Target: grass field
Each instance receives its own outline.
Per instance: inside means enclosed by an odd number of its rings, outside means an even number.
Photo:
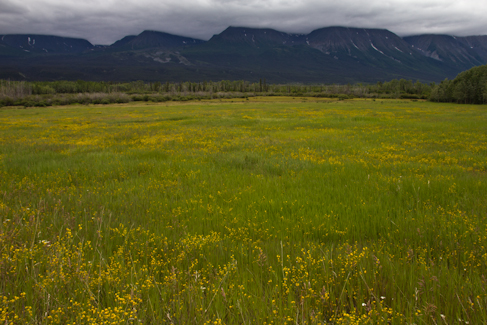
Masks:
[[[259,97],[246,100],[210,101],[158,104],[131,104],[0,110],[0,324],[436,324],[487,324],[487,107],[413,101],[369,100],[332,101],[328,99]]]

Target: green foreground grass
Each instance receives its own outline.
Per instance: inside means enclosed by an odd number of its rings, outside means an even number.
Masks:
[[[272,98],[256,98],[248,100],[209,101],[159,104],[127,104],[104,106],[73,106],[27,109],[0,109],[0,323],[5,324],[340,324],[487,324],[487,107],[425,102]]]

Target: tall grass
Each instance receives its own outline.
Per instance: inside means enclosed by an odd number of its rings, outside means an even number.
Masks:
[[[388,100],[384,101],[271,98],[239,99],[179,103],[57,107],[22,110],[0,109],[0,278],[0,322],[52,324],[82,323],[253,324],[486,324],[487,209],[486,184],[487,157],[486,107]]]

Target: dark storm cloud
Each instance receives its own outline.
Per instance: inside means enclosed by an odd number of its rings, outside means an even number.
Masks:
[[[457,36],[487,34],[487,25],[482,15],[487,9],[487,3],[483,1],[467,0],[463,1],[415,0],[372,0],[359,2],[355,0],[327,1],[305,0],[161,0],[86,0],[82,1],[62,0],[0,0],[0,34],[25,33],[50,34],[85,38],[96,44],[109,44],[127,35],[134,35],[148,29],[205,39],[224,30],[227,26],[265,27],[293,33],[307,33],[318,28],[330,26],[342,26],[372,28],[386,28],[402,36],[423,33],[449,33]]]

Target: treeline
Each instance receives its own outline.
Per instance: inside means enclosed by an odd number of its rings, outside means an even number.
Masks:
[[[341,99],[356,98],[394,98],[427,99],[436,85],[403,79],[373,84],[360,84],[334,85],[316,84],[312,85],[298,84],[268,84],[265,79],[261,79],[257,82],[223,80],[217,82],[211,81],[207,82],[149,83],[141,81],[122,83],[82,81],[27,82],[23,81],[19,82],[0,80],[0,106],[37,106],[66,105],[75,103],[86,104],[98,104],[121,103],[132,101],[150,101],[161,102],[173,100],[182,100],[248,97],[261,95],[270,96],[287,96],[328,97]]]
[[[440,102],[452,102],[468,104],[487,104],[487,65],[476,67],[459,74],[455,79],[451,80],[446,79],[439,84],[433,87],[430,97],[430,100]]]

